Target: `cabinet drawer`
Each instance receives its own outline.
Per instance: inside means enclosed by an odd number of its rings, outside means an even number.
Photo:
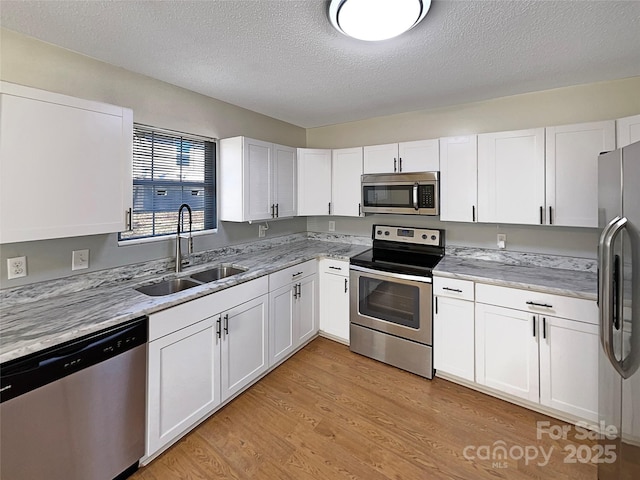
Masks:
[[[194,324],[211,316],[219,314],[237,305],[268,293],[268,279],[266,275],[257,279],[228,288],[184,303],[153,314],[149,316],[149,342]]]
[[[349,262],[341,260],[326,258],[320,260],[319,265],[319,269],[320,273],[329,273],[334,274],[341,275],[346,277],[349,276]]]
[[[273,291],[281,287],[310,275],[317,273],[317,260],[311,260],[300,264],[289,267],[269,275],[269,290]]]
[[[438,277],[433,277],[433,295],[438,296],[456,298],[473,301],[474,299],[474,282],[472,281]]]
[[[476,283],[476,302],[481,303],[500,306],[540,314],[545,314],[594,324],[598,324],[598,309],[595,301],[519,289]]]

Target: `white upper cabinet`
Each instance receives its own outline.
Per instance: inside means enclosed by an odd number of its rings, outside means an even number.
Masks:
[[[440,138],[440,220],[447,221],[476,222],[477,216],[477,135]]]
[[[299,148],[297,151],[298,158],[297,162],[298,170],[298,216],[328,215],[331,201],[331,175],[332,153],[331,149],[315,149]]]
[[[544,224],[545,186],[545,132],[544,128],[494,133],[478,135],[478,221],[493,223]]]
[[[332,199],[331,214],[339,216],[349,216],[356,217],[361,215],[361,176],[363,172],[363,150],[361,146],[356,148],[334,149],[332,152],[332,177],[331,181],[332,195]]]
[[[377,173],[394,173],[398,172],[398,143],[388,144],[369,146],[365,146],[363,150],[364,160],[364,174]]]
[[[404,173],[409,172],[440,171],[439,154],[439,143],[438,139],[432,139],[428,140],[423,140],[398,143],[399,171]]]
[[[598,227],[597,208],[598,198],[597,191],[598,169],[598,154],[615,149],[615,121],[604,121],[546,128],[546,223],[565,226]]]
[[[616,120],[617,136],[617,147],[621,148],[633,143],[640,141],[640,114],[623,118]]]
[[[296,204],[297,194],[297,172],[296,149],[291,147],[275,144],[273,145],[274,166],[274,180],[273,184],[274,192],[274,200],[277,218],[295,216],[297,212]]]
[[[0,81],[0,237],[0,243],[18,242],[125,231],[127,227],[128,213],[132,205],[132,163],[133,117],[131,109],[66,96]]]
[[[220,220],[237,222],[263,220],[295,215],[296,191],[296,172],[295,149],[245,137],[234,137],[220,140]]]
[[[428,171],[439,171],[439,144],[437,139],[425,140],[388,144],[369,146],[364,146],[364,174],[377,173],[400,173]]]

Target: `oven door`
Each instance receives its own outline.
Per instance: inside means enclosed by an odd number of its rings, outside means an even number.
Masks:
[[[413,341],[432,346],[432,278],[392,273],[351,265],[350,270],[351,287],[350,292],[350,319],[351,323]]]

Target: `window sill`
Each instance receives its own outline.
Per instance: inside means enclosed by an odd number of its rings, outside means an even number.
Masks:
[[[174,234],[165,235],[161,236],[140,238],[127,240],[122,240],[118,241],[118,246],[121,247],[132,246],[136,245],[152,243],[165,241],[174,240],[176,235]],[[204,230],[193,232],[192,235],[194,237],[203,235],[214,234],[218,232],[217,228],[215,229]]]

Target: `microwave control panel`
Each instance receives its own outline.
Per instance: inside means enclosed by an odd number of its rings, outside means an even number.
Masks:
[[[418,203],[420,208],[434,208],[435,204],[434,185],[420,185],[418,188]]]
[[[441,246],[441,230],[433,229],[411,228],[405,227],[378,225],[374,225],[373,240],[381,240],[408,243],[437,246]]]

